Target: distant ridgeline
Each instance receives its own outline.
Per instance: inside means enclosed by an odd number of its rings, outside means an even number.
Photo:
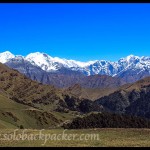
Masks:
[[[28,54],[26,57],[22,56],[15,55],[7,51],[6,52],[0,53],[0,62],[7,65],[9,67],[17,70],[31,79],[42,83],[47,84],[53,85],[57,87],[68,87],[73,85],[74,84],[79,83],[84,87],[96,88],[101,86],[97,80],[98,77],[93,76],[95,77],[87,78],[83,76],[100,75],[105,75],[113,77],[117,77],[114,79],[109,78],[107,82],[111,82],[111,84],[116,86],[116,85],[124,83],[130,83],[135,82],[145,77],[150,76],[150,67],[149,69],[150,61],[150,57],[142,57],[131,55],[128,56],[124,58],[120,58],[119,60],[115,62],[103,60],[99,60],[84,62],[82,62],[74,60],[69,60],[56,57],[52,57],[47,54],[38,52]],[[118,77],[122,80],[118,81]],[[103,84],[106,86],[106,82]],[[117,81],[113,81],[116,79]],[[90,85],[89,83],[90,80]]]

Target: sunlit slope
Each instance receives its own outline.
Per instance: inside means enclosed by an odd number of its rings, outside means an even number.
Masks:
[[[9,99],[2,95],[0,95],[0,128],[19,128],[21,124],[25,128],[35,128],[39,129],[46,128],[51,128],[56,126],[60,124],[63,120],[60,118],[62,118],[58,113],[55,115],[52,113],[41,110],[28,106],[21,104]]]

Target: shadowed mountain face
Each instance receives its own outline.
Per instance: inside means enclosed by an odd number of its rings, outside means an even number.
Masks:
[[[125,71],[120,73],[120,74],[117,75],[117,77],[118,77],[124,81],[124,82],[128,83],[132,83],[144,78],[150,76],[150,73],[148,69],[142,69],[144,70],[136,69],[137,70],[133,69],[129,69]]]
[[[105,110],[106,111],[110,111],[120,113],[130,114],[134,115],[139,116],[150,118],[150,81],[150,77],[148,77],[131,84],[123,85],[123,86],[113,93],[107,96],[105,96],[95,101],[96,104],[102,105]]]
[[[21,57],[14,58],[16,59],[11,59],[7,62],[5,64],[11,68],[17,70],[21,73],[25,75],[29,78],[33,80],[45,83],[47,82],[46,80],[48,77],[46,72],[39,67],[37,66],[32,65],[29,61],[25,60],[24,59],[24,58],[20,56]]]
[[[125,82],[119,78],[115,77],[113,77],[105,75],[94,75],[90,76],[84,77],[84,79],[80,81],[81,86],[85,88],[113,88],[118,87],[124,84],[125,84]]]

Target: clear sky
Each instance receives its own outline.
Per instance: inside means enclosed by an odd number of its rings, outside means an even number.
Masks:
[[[66,3],[59,4],[55,4],[51,3],[47,4],[4,4],[0,3],[0,52],[8,50],[15,54],[27,55],[29,53],[38,51],[47,53],[53,57],[56,56],[62,58],[73,59],[83,61],[94,60],[98,60],[102,59],[115,61],[122,57],[132,54],[142,56],[150,56],[150,4],[106,4],[100,3],[96,4],[91,4],[86,3],[82,4],[64,4]]]

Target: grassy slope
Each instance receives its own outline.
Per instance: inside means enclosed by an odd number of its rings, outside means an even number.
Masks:
[[[35,128],[39,129],[44,128],[52,128],[56,127],[66,120],[69,120],[75,117],[75,114],[71,111],[68,113],[55,112],[54,110],[59,106],[59,101],[64,101],[62,91],[52,86],[48,85],[42,85],[42,84],[35,81],[33,81],[27,78],[23,75],[17,71],[9,68],[6,66],[0,63],[0,118],[0,128],[11,128],[18,127],[22,125],[26,128]],[[29,105],[24,105],[24,104],[28,104]]]
[[[149,133],[150,135],[150,129],[131,129],[117,128],[119,129],[105,128],[106,129],[101,128],[103,129],[98,129],[70,130],[66,130],[65,133],[70,134],[77,134],[77,136],[76,140],[48,140],[45,145],[41,145],[45,142],[42,140],[32,140],[34,141],[22,140],[17,141],[15,140],[0,140],[0,146],[10,146],[15,147],[13,146],[18,146],[25,147],[23,146],[36,147],[46,146],[53,147],[88,147],[103,147],[103,146],[107,147],[111,147],[111,146],[115,147],[120,146],[124,147],[128,146],[135,147],[139,147],[143,146],[148,147],[150,146],[150,138]],[[99,140],[77,140],[78,137],[82,134],[88,134],[99,134]],[[54,130],[48,130],[42,131],[42,134],[62,134],[64,130],[60,129],[56,129]],[[0,132],[1,134],[6,133],[13,133],[14,131],[9,129],[6,130],[1,130]],[[39,134],[39,131],[28,130],[26,133],[31,134]],[[21,130],[18,133],[22,134],[22,130]]]
[[[66,120],[70,119],[75,116],[72,115],[74,114],[66,113],[61,113],[57,112],[57,113],[52,112],[48,112],[43,110],[36,109],[32,107],[18,103],[7,98],[2,95],[0,95],[0,128],[17,128],[21,125],[22,125],[26,128],[35,128],[39,129],[44,128],[50,128],[58,125]]]

